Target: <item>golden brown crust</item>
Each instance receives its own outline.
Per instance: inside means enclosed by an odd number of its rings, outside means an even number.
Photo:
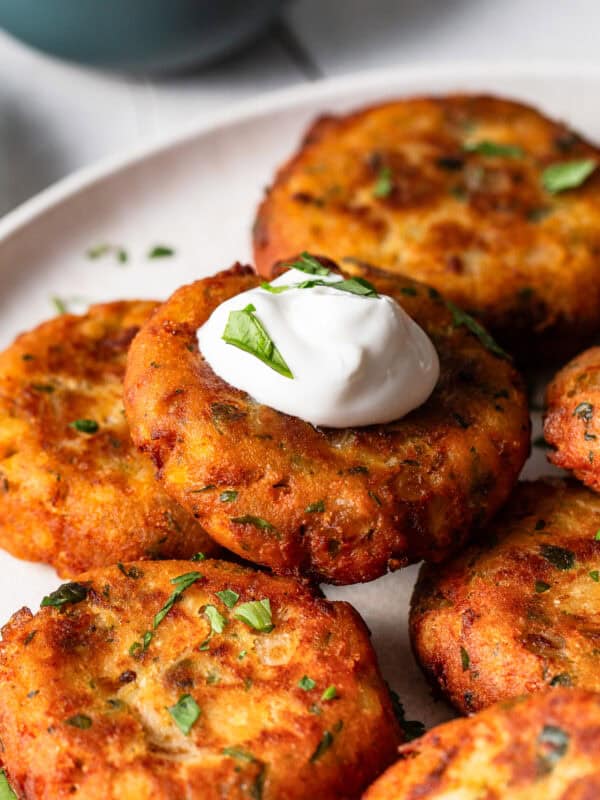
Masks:
[[[578,478],[594,490],[600,493],[600,347],[595,347],[584,352],[559,371],[547,388],[546,401],[547,408],[544,421],[544,436],[553,449],[549,451],[548,458],[556,466],[573,471]]]
[[[417,657],[432,683],[463,713],[473,712],[505,699],[551,686],[570,685],[600,692],[600,549],[596,534],[600,529],[600,497],[577,484],[556,479],[519,484],[510,500],[488,530],[483,531],[479,540],[441,568],[423,567],[413,595],[410,617],[411,640]]]
[[[363,800],[433,800],[452,797],[462,800],[593,800],[600,795],[600,696],[595,693],[571,689],[561,689],[497,705],[468,719],[459,719],[437,727],[425,736],[401,748],[401,760],[388,770],[366,793]]]
[[[339,584],[370,580],[387,571],[424,558],[439,561],[463,544],[475,523],[484,523],[507,498],[529,450],[529,419],[520,379],[509,362],[492,354],[463,326],[453,327],[451,314],[437,294],[407,279],[363,268],[361,272],[383,293],[394,296],[430,335],[441,357],[441,377],[432,396],[423,406],[395,423],[351,429],[322,429],[259,404],[218,378],[197,350],[196,331],[219,303],[259,283],[249,268],[240,267],[179,289],[155,314],[131,347],[126,378],[126,406],[134,441],[154,458],[164,488],[197,517],[215,539],[242,556],[284,573],[300,573]],[[235,493],[233,501],[223,503],[222,492]]]
[[[163,493],[157,484],[152,463],[136,451],[130,439],[123,406],[122,387],[127,351],[133,337],[157,305],[153,302],[127,301],[92,306],[83,317],[65,313],[18,337],[0,357],[0,545],[18,557],[51,563],[65,577],[89,568],[119,561],[153,557],[189,557],[199,550],[215,554],[217,548],[195,520]],[[97,424],[98,432],[86,433],[73,428],[72,423],[83,419]]]
[[[574,354],[600,326],[600,171],[579,188],[554,195],[545,190],[540,179],[543,169],[553,163],[584,158],[600,159],[600,151],[564,126],[523,104],[490,96],[453,95],[407,99],[377,105],[344,116],[320,118],[308,132],[298,152],[280,169],[258,212],[254,233],[255,259],[260,273],[269,276],[274,263],[306,249],[334,258],[346,269],[354,258],[428,283],[480,318],[505,347],[519,357],[555,360]],[[524,154],[516,158],[464,151],[464,144],[486,141],[523,148]],[[391,193],[381,198],[374,195],[379,176],[389,169]]]
[[[92,571],[77,578],[87,596],[79,602],[44,608],[34,616],[24,608],[5,626],[0,651],[0,737],[4,746],[2,757],[12,782],[24,800],[57,800],[74,796],[86,800],[177,800],[182,797],[209,800],[300,800],[309,796],[327,800],[352,800],[394,760],[401,737],[364,623],[349,604],[328,602],[307,586],[289,578],[276,578],[236,565],[210,560],[201,562],[142,562]],[[245,603],[269,599],[274,630],[260,633],[235,616]],[[191,696],[201,713],[186,736],[169,711],[185,695]],[[174,580],[193,571],[199,574],[155,628],[152,622],[178,584]],[[209,605],[224,619],[221,633],[210,626]],[[146,649],[129,650],[149,629],[154,635]],[[216,593],[227,590],[240,595],[231,609]],[[334,684],[336,699],[323,700],[322,693]],[[314,681],[314,688],[298,686],[304,676]]]

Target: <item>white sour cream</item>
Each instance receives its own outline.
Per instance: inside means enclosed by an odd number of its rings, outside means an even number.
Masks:
[[[325,286],[311,288],[294,288],[275,294],[259,287],[234,296],[217,307],[197,334],[200,350],[216,374],[233,386],[247,393],[260,403],[313,424],[338,428],[391,422],[402,417],[425,402],[431,394],[439,378],[439,359],[428,336],[390,296],[364,297]],[[222,340],[230,312],[243,310],[249,304],[291,371],[293,378],[284,376],[251,354]],[[316,278],[329,282],[342,281],[341,275],[313,276],[293,268],[272,282],[273,286],[289,285]]]

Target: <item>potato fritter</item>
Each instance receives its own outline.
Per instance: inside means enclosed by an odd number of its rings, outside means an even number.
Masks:
[[[364,795],[364,800],[492,800],[592,800],[600,795],[600,695],[582,690],[562,689],[496,705],[470,718],[455,720],[435,728],[423,737],[401,748],[401,760],[388,770]]]
[[[254,230],[255,258],[260,273],[269,276],[274,263],[306,249],[331,257],[347,269],[357,259],[428,283],[481,320],[507,349],[521,359],[557,360],[574,354],[600,326],[600,172],[584,178],[594,163],[558,176],[571,178],[572,189],[559,191],[556,177],[544,171],[553,164],[585,160],[600,161],[600,151],[563,125],[520,103],[487,96],[457,96],[405,99],[370,107],[347,115],[319,118],[308,132],[298,152],[279,171],[260,208]],[[552,191],[544,186],[553,178]]]
[[[141,558],[189,557],[199,551],[215,553],[216,547],[197,522],[162,491],[155,478],[153,464],[136,450],[131,441],[123,407],[123,379],[129,343],[156,306],[156,302],[126,301],[93,306],[84,316],[63,314],[18,337],[0,357],[0,545],[17,557],[51,563],[62,575],[69,576],[92,567]]]
[[[410,629],[415,653],[429,679],[463,714],[478,710],[495,702],[552,686],[575,686],[600,692],[600,536],[600,497],[574,482],[550,480],[519,484],[508,504],[479,540],[441,568],[423,567],[412,598]]]
[[[95,570],[58,589],[43,602],[49,605],[33,616],[27,608],[18,612],[4,629],[0,652],[0,736],[4,746],[2,757],[11,782],[24,800],[57,800],[74,797],[92,800],[180,800],[304,800],[307,796],[327,800],[353,799],[394,760],[401,735],[364,623],[349,604],[327,601],[306,585],[289,578],[277,578],[233,564],[209,561],[140,562]]]
[[[250,268],[239,267],[179,289],[140,331],[131,347],[125,383],[126,407],[134,442],[152,456],[165,489],[197,518],[215,539],[243,557],[268,566],[278,573],[302,574],[337,584],[371,580],[387,571],[424,558],[439,561],[463,544],[474,526],[485,522],[506,501],[529,450],[529,418],[520,378],[484,330],[427,287],[404,278],[365,268],[361,272],[384,294],[392,295],[431,337],[440,357],[441,373],[437,387],[424,405],[394,423],[346,429],[320,428],[260,404],[218,377],[198,352],[196,332],[219,303],[260,283]]]
[[[583,482],[596,491],[600,492],[600,397],[600,346],[585,351],[559,371],[547,388],[546,399],[547,408],[544,421],[544,436],[553,449],[548,451],[548,458],[556,466],[570,470]]]

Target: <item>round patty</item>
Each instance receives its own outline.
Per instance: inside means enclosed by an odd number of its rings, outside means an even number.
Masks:
[[[124,413],[122,384],[129,344],[143,323],[147,320],[157,303],[132,301],[93,306],[83,317],[65,313],[18,337],[0,358],[0,545],[18,557],[51,563],[63,575],[72,575],[89,568],[132,559],[167,557],[189,557],[198,551],[215,552],[215,546],[197,522],[167,496],[156,482],[153,464],[133,447]]]
[[[388,770],[364,795],[364,800],[519,800],[591,800],[600,796],[600,696],[594,693],[571,689],[561,689],[497,705],[468,719],[456,720],[435,728],[423,737],[401,748],[401,760]]]
[[[546,401],[547,408],[544,423],[544,436],[553,449],[548,451],[548,458],[556,466],[570,470],[587,485],[600,493],[600,346],[584,351],[559,372],[547,388]]]
[[[269,276],[274,263],[306,249],[335,259],[346,269],[357,259],[428,283],[479,318],[508,350],[521,358],[554,359],[571,356],[600,326],[600,171],[575,188],[554,193],[544,187],[544,170],[557,163],[591,159],[600,161],[600,151],[565,126],[522,104],[490,96],[458,96],[406,99],[375,106],[342,116],[321,117],[309,130],[298,152],[280,169],[259,210],[254,233],[255,259],[260,273]]]
[[[165,489],[197,518],[215,539],[238,554],[282,573],[300,573],[338,584],[370,580],[387,571],[424,558],[439,561],[463,544],[474,526],[487,520],[506,501],[529,450],[529,417],[519,375],[480,328],[475,336],[469,321],[428,288],[407,279],[366,269],[361,272],[384,294],[392,295],[431,337],[440,357],[442,375],[429,401],[402,419],[389,424],[343,429],[319,428],[260,404],[218,377],[198,352],[196,332],[219,303],[260,283],[250,268],[239,267],[179,289],[154,315],[131,346],[126,377],[126,407],[134,441],[152,456]]]
[[[575,483],[549,480],[520,484],[510,500],[493,524],[481,534],[481,539],[441,568],[423,567],[413,595],[410,619],[410,630],[415,653],[429,679],[463,714],[478,710],[497,701],[557,685],[577,686],[600,692],[600,522],[600,497]]]
[[[0,737],[3,743],[2,758],[12,784],[26,800],[53,800],[70,797],[113,800],[196,798],[203,800],[302,800],[311,796],[326,800],[354,798],[394,760],[401,737],[364,623],[348,603],[330,602],[294,579],[275,578],[237,565],[208,561],[141,562],[95,570],[60,588],[45,600],[49,605],[33,616],[27,608],[18,612],[4,629],[0,652]]]

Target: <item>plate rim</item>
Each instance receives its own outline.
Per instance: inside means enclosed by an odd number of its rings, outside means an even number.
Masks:
[[[248,122],[278,111],[291,109],[308,101],[322,101],[353,89],[362,91],[388,88],[395,83],[441,78],[459,81],[468,77],[483,81],[520,75],[524,78],[562,78],[575,79],[592,78],[600,81],[600,65],[589,61],[564,62],[545,59],[528,62],[524,60],[487,62],[476,60],[464,60],[404,65],[359,71],[315,81],[308,81],[261,93],[237,102],[230,108],[219,108],[200,119],[196,118],[178,128],[99,159],[76,170],[45,188],[0,218],[0,248],[11,238],[54,207],[101,182],[144,162],[185,145],[200,137],[243,122]]]

